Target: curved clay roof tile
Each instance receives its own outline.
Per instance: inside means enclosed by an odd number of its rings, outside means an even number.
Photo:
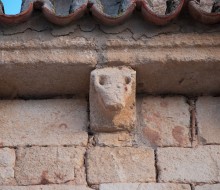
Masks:
[[[198,2],[194,0],[190,0],[188,6],[189,12],[194,19],[199,21],[205,24],[215,24],[220,22],[220,12],[216,13],[209,13],[203,10]]]
[[[174,10],[173,10],[169,13],[168,14],[160,15],[154,12],[153,9],[150,8],[149,1],[145,0],[141,0],[141,10],[144,17],[146,21],[147,21],[156,25],[164,25],[168,23],[172,20],[176,18],[179,14],[181,11],[184,4],[184,0],[180,0],[179,3]]]
[[[126,20],[133,12],[136,6],[136,0],[111,0],[113,1],[105,0],[90,0],[90,5],[91,5],[90,9],[92,13],[93,16],[102,23],[108,25],[115,25],[120,24]]]
[[[4,8],[0,1],[0,23],[9,24],[15,24],[23,22],[27,20],[31,15],[34,9],[41,9],[45,17],[51,22],[55,24],[61,25],[65,25],[69,23],[77,20],[84,15],[85,12],[89,9],[94,17],[102,23],[109,25],[115,25],[119,24],[123,22],[132,14],[136,7],[141,9],[143,15],[146,20],[157,25],[164,25],[168,23],[172,20],[177,17],[184,5],[184,0],[22,0],[22,6],[21,13],[16,15],[7,15],[3,13]],[[188,5],[189,11],[192,16],[196,19],[204,23],[211,24],[220,22],[220,13],[208,13],[201,9],[201,8],[197,2],[193,0],[191,0]],[[160,7],[158,14],[157,8],[150,5],[156,3],[162,3],[162,10]],[[217,8],[214,9],[218,11],[220,7],[217,3]],[[161,12],[164,14],[160,14]]]

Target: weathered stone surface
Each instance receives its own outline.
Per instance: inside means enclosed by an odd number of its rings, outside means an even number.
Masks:
[[[0,124],[0,146],[15,146],[38,145],[86,145],[88,140],[87,129],[88,121],[87,106],[87,102],[82,99],[53,99],[55,100],[17,101],[6,101],[4,100],[0,101]]]
[[[155,11],[155,14],[160,15],[165,15],[167,7],[166,5],[166,1],[162,0],[148,0],[147,2],[149,3],[149,7],[153,10],[154,13]]]
[[[148,146],[154,146],[152,147],[163,146],[178,146],[187,147],[191,146],[190,137],[190,117],[189,106],[186,102],[185,98],[181,97],[168,97],[164,98],[156,97],[146,97],[148,98],[139,99],[138,103],[140,111],[139,112],[139,124],[138,128],[137,139],[140,144],[144,144]]]
[[[95,141],[97,146],[108,146],[113,147],[128,146],[132,146],[133,138],[132,134],[131,134],[127,132],[118,132],[116,133],[99,133],[95,135]]]
[[[99,26],[103,32],[95,30],[96,26],[95,20],[84,22],[87,18],[80,23],[80,29],[76,23],[63,28],[48,26],[48,23],[38,15],[34,17],[28,22],[21,25],[2,29],[5,35],[0,35],[1,44],[0,47],[0,97],[36,97],[73,94],[89,94],[89,81],[90,73],[99,62],[99,66],[104,65],[128,65],[137,71],[137,92],[152,94],[219,94],[220,81],[219,77],[220,68],[219,64],[220,58],[220,37],[219,33],[220,27],[216,26],[203,27],[192,21],[190,25],[186,22],[179,25],[174,23],[170,25],[162,27],[155,27],[145,22],[137,15],[121,26],[115,27],[111,27]],[[54,35],[64,35],[61,37],[55,37],[51,36],[49,31],[45,31],[52,27],[51,33]],[[148,39],[139,40],[142,36],[146,36]],[[87,32],[78,31],[81,30],[87,30]],[[130,32],[125,32],[128,28]],[[33,32],[35,31],[43,31],[45,32]]]
[[[220,144],[220,98],[214,97],[202,97],[198,99],[196,109],[198,110],[197,111],[198,131],[200,143],[207,144]]]
[[[200,3],[199,1],[201,9],[206,12],[209,13],[213,12],[212,11],[213,6],[214,2],[214,0],[200,0]]]
[[[95,44],[91,41],[81,38],[72,39],[67,37],[54,38],[44,34],[44,38],[38,34],[30,36],[27,33],[24,38],[18,39],[18,37],[12,35],[9,40],[2,42],[0,46],[0,52],[1,50],[0,58],[1,62],[0,67],[0,93],[1,97],[19,97],[23,96],[28,97],[53,96],[71,94],[88,94],[90,73],[97,63],[97,54],[95,50]]]
[[[17,160],[15,170],[15,174],[16,180],[19,185],[30,185],[47,184],[62,183],[71,182],[75,184],[86,184],[85,178],[84,157],[85,152],[85,148],[63,147],[33,147],[31,148],[20,148],[17,153]]]
[[[0,186],[0,189],[3,190],[91,190],[91,189],[85,186],[65,185],[45,185],[41,186]]]
[[[135,103],[136,85],[136,72],[130,68],[124,67],[108,67],[94,70],[91,74],[90,85],[90,115],[91,129],[95,131],[104,132],[108,132],[126,130],[131,130],[134,128],[136,119],[136,107]]]
[[[127,182],[133,183],[138,182],[153,182],[156,180],[156,176],[154,162],[154,151],[150,149],[134,148],[120,148],[96,147],[89,150],[87,156],[87,175],[88,183],[91,184],[112,183]]]
[[[148,183],[144,184],[138,183],[122,183],[120,184],[101,184],[100,186],[100,190],[191,190],[191,189],[190,185],[183,184],[179,184],[161,183]]]
[[[157,162],[159,173],[159,182],[169,182],[192,183],[207,183],[220,182],[220,177],[219,173],[220,167],[220,146],[201,146],[197,148],[159,148],[157,155],[158,162]]]
[[[0,149],[0,185],[4,185],[13,184],[15,182],[14,179],[14,169],[16,156],[15,155],[15,150],[7,148],[3,148],[5,149]]]
[[[197,186],[196,185],[195,190],[219,190],[220,188],[220,184],[210,184],[208,185]]]
[[[220,94],[220,79],[219,75],[220,69],[220,65],[215,63],[220,63],[220,35],[216,34],[212,35],[205,34],[196,34],[188,33],[190,34],[164,35],[160,35],[145,41],[119,40],[113,40],[109,41],[104,52],[105,60],[102,64],[110,66],[117,65],[128,65],[137,71],[137,91],[141,93],[156,94],[201,94],[205,93],[212,94]]]

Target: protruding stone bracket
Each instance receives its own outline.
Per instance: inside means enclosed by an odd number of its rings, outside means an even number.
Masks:
[[[90,118],[91,130],[99,132],[109,132],[120,131],[125,130],[130,131],[134,128],[136,119],[136,106],[135,102],[136,86],[136,71],[130,68],[126,67],[105,67],[107,68],[96,69],[91,73],[90,84]]]

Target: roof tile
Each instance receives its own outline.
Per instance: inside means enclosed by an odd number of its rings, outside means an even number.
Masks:
[[[0,23],[7,24],[15,24],[23,22],[29,19],[34,9],[41,9],[45,17],[51,22],[58,25],[65,25],[77,20],[83,16],[87,11],[90,11],[94,17],[102,23],[108,25],[117,25],[123,22],[131,16],[133,12],[136,8],[141,10],[141,12],[145,20],[154,24],[159,25],[164,25],[168,23],[172,20],[176,18],[184,7],[188,8],[189,12],[193,18],[203,23],[208,24],[214,24],[220,22],[220,4],[217,0],[213,0],[212,11],[207,13],[203,8],[201,4],[196,0],[192,0],[185,2],[185,0],[166,0],[166,13],[160,16],[155,10],[151,1],[153,0],[149,0],[83,0],[23,0],[22,3],[21,13],[16,15],[8,15],[4,14],[4,7],[0,0]],[[189,6],[184,6],[185,3]]]

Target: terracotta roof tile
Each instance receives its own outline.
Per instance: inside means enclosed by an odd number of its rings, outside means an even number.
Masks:
[[[192,17],[197,20],[206,24],[214,24],[220,22],[220,4],[219,0],[213,0],[212,11],[210,12],[205,11],[197,0],[190,0],[185,2],[185,0],[169,0],[165,1],[161,0],[154,0],[159,2],[163,2],[166,10],[165,14],[158,14],[155,10],[151,3],[151,0],[85,0],[23,0],[22,4],[21,13],[16,15],[8,15],[4,14],[4,7],[0,1],[0,23],[7,24],[15,24],[23,22],[29,19],[34,9],[40,9],[45,17],[51,22],[58,25],[65,25],[69,23],[77,20],[81,17],[88,11],[90,11],[94,17],[102,23],[108,25],[116,25],[121,23],[128,19],[132,14],[135,9],[140,9],[142,14],[146,21],[150,22],[157,25],[164,25],[168,23],[172,20],[176,18],[184,7],[187,7]],[[185,3],[188,6],[184,6]]]

